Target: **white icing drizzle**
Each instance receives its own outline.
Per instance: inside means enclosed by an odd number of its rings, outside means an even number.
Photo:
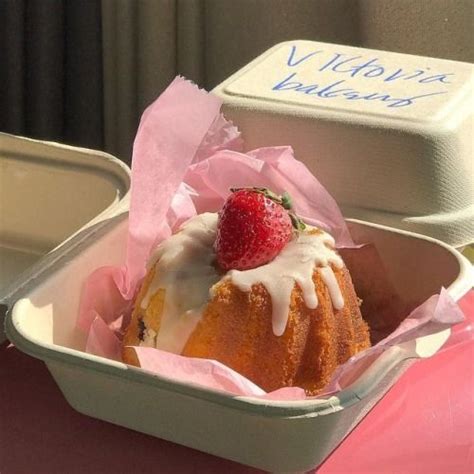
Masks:
[[[252,285],[260,283],[264,285],[270,295],[272,302],[272,317],[273,331],[276,336],[281,336],[285,331],[288,319],[291,296],[295,283],[301,288],[306,306],[311,309],[317,308],[318,304],[313,278],[313,272],[316,267],[328,289],[334,308],[341,309],[344,305],[344,300],[334,273],[330,264],[342,269],[343,263],[341,257],[334,250],[335,243],[333,238],[327,233],[316,234],[302,233],[294,240],[287,244],[278,256],[268,264],[246,271],[231,270],[224,278],[231,279],[232,283],[245,292],[251,291]]]
[[[144,340],[140,345],[151,346],[174,353],[181,353],[190,335],[201,317],[202,309],[209,298],[209,289],[221,278],[212,264],[215,258],[213,247],[215,239],[217,220],[217,214],[205,213],[194,217],[185,223],[180,230],[158,246],[150,260],[151,265],[159,261],[156,272],[146,294],[141,303],[141,308],[146,308],[152,296],[161,288],[166,292],[159,333],[145,329]]]
[[[143,337],[143,341],[139,342],[141,346],[150,347],[155,347],[157,334],[153,329],[149,328],[148,328],[144,330]]]
[[[344,308],[344,300],[337,281],[334,273],[331,267],[322,267],[317,269],[320,273],[322,278],[328,289],[334,308],[338,310]]]
[[[172,236],[157,247],[150,261],[150,266],[159,261],[159,265],[146,294],[141,303],[141,308],[146,308],[152,296],[160,289],[164,289],[166,293],[159,334],[146,327],[141,345],[154,347],[176,353],[181,353],[188,339],[201,317],[201,313],[210,296],[216,283],[229,279],[242,291],[250,292],[254,284],[263,283],[271,298],[273,331],[276,336],[282,335],[286,329],[292,292],[296,282],[301,289],[306,306],[311,309],[317,308],[318,301],[313,279],[313,273],[315,268],[320,272],[322,279],[327,286],[334,308],[341,309],[344,305],[343,297],[331,265],[342,269],[343,261],[334,249],[335,245],[334,239],[327,233],[312,234],[308,232],[302,233],[287,245],[272,262],[254,269],[243,271],[231,270],[221,279],[214,266],[215,255],[213,247],[216,235],[217,213],[204,213],[191,219],[181,227],[180,231]]]

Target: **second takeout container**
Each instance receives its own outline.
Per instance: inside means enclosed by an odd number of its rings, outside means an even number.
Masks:
[[[310,41],[296,40],[277,44],[226,79],[213,90],[224,102],[222,110],[241,130],[248,148],[292,144],[297,160],[303,161],[337,201],[345,216],[378,223],[428,235],[459,248],[474,242],[474,166],[473,133],[474,66],[468,63]]]
[[[78,411],[88,415],[247,465],[274,472],[289,472],[309,470],[320,463],[362,419],[416,358],[430,356],[439,349],[449,336],[448,330],[390,348],[351,386],[325,400],[277,401],[246,397],[236,397],[149,374],[138,368],[83,352],[86,336],[75,326],[82,284],[92,271],[103,265],[118,265],[124,263],[127,231],[127,212],[124,204],[123,211],[84,239],[77,237],[63,246],[62,254],[51,264],[43,265],[42,272],[15,294],[16,303],[8,314],[6,325],[8,337],[19,349],[44,361],[69,403]],[[403,296],[414,301],[424,300],[444,286],[455,300],[460,299],[472,285],[470,264],[453,248],[431,238],[360,221],[349,221],[350,229],[356,242],[375,242],[394,285]]]
[[[114,209],[127,194],[130,186],[130,171],[126,165],[107,153],[55,143],[41,141],[0,133],[0,343],[3,339],[3,311],[10,302],[12,296],[28,280],[34,279],[35,275],[53,262],[62,252],[49,253],[79,232],[85,237],[87,227],[98,226],[107,216],[115,213]]]

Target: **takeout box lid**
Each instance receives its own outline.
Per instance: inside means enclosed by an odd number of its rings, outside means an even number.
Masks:
[[[117,207],[121,205],[130,188],[130,171],[127,165],[109,154],[99,151],[0,133],[0,176],[2,195],[0,206],[0,342],[4,339],[3,330],[4,313],[11,304],[10,297],[41,268],[50,251],[61,246],[75,234],[82,233],[114,214]]]
[[[223,113],[241,129],[247,149],[264,146],[291,145],[297,158],[305,163],[335,198],[346,217],[356,218],[431,236],[458,248],[474,241],[474,201],[473,116],[474,66],[467,63],[302,40],[295,40],[277,44],[226,79],[213,90],[224,102]]]

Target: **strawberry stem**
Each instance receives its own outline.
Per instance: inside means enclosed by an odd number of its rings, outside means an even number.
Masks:
[[[298,231],[304,231],[306,228],[306,224],[298,217],[293,213],[289,213],[290,218],[292,222],[293,227]]]

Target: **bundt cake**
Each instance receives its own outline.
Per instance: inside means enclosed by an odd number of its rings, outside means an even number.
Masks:
[[[136,354],[130,346],[149,346],[187,356],[217,360],[240,373],[267,391],[289,386],[303,387],[308,395],[318,394],[328,382],[337,366],[358,352],[370,346],[368,326],[362,318],[350,275],[336,249],[333,238],[322,230],[305,226],[290,214],[290,224],[297,228],[280,242],[285,220],[265,222],[270,234],[254,227],[251,233],[259,236],[250,251],[264,253],[267,263],[253,265],[248,249],[239,248],[231,256],[223,241],[226,237],[225,220],[231,213],[225,206],[220,214],[204,213],[191,219],[175,234],[158,246],[150,261],[148,271],[136,300],[130,324],[123,341],[123,358],[128,364],[138,365]],[[262,249],[262,243],[276,242],[279,248],[274,256],[268,248]],[[243,221],[253,221],[253,213],[240,210],[239,214]],[[230,226],[238,241],[243,235]],[[263,212],[269,211],[264,205]]]

